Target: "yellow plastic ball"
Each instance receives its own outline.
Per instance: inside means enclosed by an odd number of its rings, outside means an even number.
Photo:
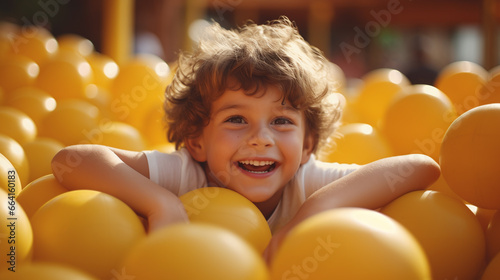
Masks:
[[[358,123],[362,123],[362,118],[357,105],[356,104],[355,97],[351,97],[346,99],[346,103],[342,111],[341,123],[343,124]]]
[[[0,85],[6,93],[6,94],[10,95],[9,93],[14,90],[21,87],[32,85],[35,81],[39,74],[39,65],[32,60],[26,57],[19,55],[12,54],[2,60],[0,64]]]
[[[250,201],[241,195],[231,190],[217,187],[210,187],[193,190],[179,197],[185,208],[191,222],[203,222],[222,227],[232,231],[250,244],[259,252],[263,252],[271,238],[271,232],[266,220],[258,208]]]
[[[480,279],[481,280],[496,280],[500,274],[500,254],[497,254],[488,264]]]
[[[114,120],[116,116],[112,112],[111,101],[112,103],[112,97],[108,90],[95,84],[91,84],[86,87],[85,97],[84,100],[96,106],[100,110],[102,117],[107,119]]]
[[[15,168],[12,164],[4,155],[0,153],[0,189],[3,189],[4,191],[14,193],[16,197],[20,194],[22,188],[19,177]]]
[[[5,271],[0,272],[0,279],[19,280],[69,280],[98,280],[94,277],[77,269],[62,265],[61,264],[33,262],[33,263],[24,264],[24,265],[17,269],[15,273],[9,271],[5,272]]]
[[[103,145],[121,149],[137,151],[141,151],[145,149],[146,145],[144,140],[141,134],[138,129],[134,127],[129,124],[123,122],[113,121],[107,121],[109,122],[104,122],[104,124],[100,126],[100,134],[96,134],[90,143]]]
[[[342,126],[338,128],[334,136],[329,139],[330,141],[325,148],[323,148],[319,155],[319,160],[327,162],[353,163],[360,164],[364,164],[393,155],[392,151],[386,139],[374,128],[370,124],[356,123],[350,123]]]
[[[476,107],[463,114],[453,122],[445,134],[441,147],[440,163],[442,174],[451,189],[459,195],[466,201],[479,207],[490,209],[500,209],[500,174],[497,167],[500,166],[500,133],[500,104],[490,104]]]
[[[52,138],[60,142],[65,146],[83,143],[90,143],[95,135],[99,130],[100,111],[97,107],[86,101],[82,100],[63,100],[58,102],[56,108],[51,112],[42,120],[42,124],[39,128],[39,136]]]
[[[427,85],[414,85],[405,88],[400,96],[399,95],[387,109],[381,123],[381,131],[386,137],[395,154],[399,155],[404,154],[416,153],[425,154],[437,161],[439,160],[440,148],[445,132],[457,116],[448,97],[435,87]]]
[[[31,218],[34,238],[34,260],[38,261],[55,262],[72,266],[87,272],[101,279],[109,279],[113,277],[112,271],[118,268],[119,263],[127,252],[139,241],[145,237],[145,230],[137,215],[123,202],[109,195],[95,191],[85,190],[78,190],[64,193],[52,199],[42,206]]]
[[[86,87],[93,82],[93,75],[91,66],[83,57],[75,53],[67,51],[62,51],[49,61],[40,66],[40,72],[35,82],[35,85],[48,93],[58,101],[60,100],[72,98],[84,98],[85,96]]]
[[[120,70],[112,86],[112,92],[118,96],[124,93],[130,93],[129,91],[138,86],[154,92],[160,91],[163,92],[168,82],[170,71],[168,64],[160,58],[151,54],[138,54],[126,63],[120,66]]]
[[[23,148],[17,141],[10,137],[0,133],[0,154],[4,155],[14,167],[17,171],[21,185],[17,186],[20,188],[26,184],[29,180],[29,163],[25,152]]]
[[[110,91],[114,98],[111,104],[112,110],[115,114],[117,120],[127,122],[136,127],[141,127],[144,122],[145,115],[150,112],[151,106],[159,105],[163,104],[164,96],[164,92],[166,88],[170,71],[168,64],[158,57],[153,55],[146,54],[142,54],[136,56],[124,65],[120,65],[120,71],[112,83]]]
[[[372,210],[357,208],[339,208],[321,213],[311,217],[295,227],[284,240],[271,263],[271,273],[272,279],[307,279],[311,280],[324,279],[431,279],[429,265],[422,249],[413,236],[401,225],[384,215]]]
[[[267,268],[261,256],[242,239],[228,230],[208,224],[192,223],[173,225],[159,230],[151,234],[128,253],[122,265],[124,271],[129,275],[134,276],[136,280],[164,279],[168,275],[169,279],[186,280],[198,279],[211,280],[269,280]]]
[[[477,219],[465,204],[444,194],[434,191],[414,191],[398,198],[387,205],[381,211],[407,228],[415,237],[424,249],[430,264],[433,279],[476,279],[482,267],[485,257],[485,239],[483,230]]]
[[[12,45],[12,51],[16,54],[24,55],[28,57],[40,65],[53,58],[53,56],[57,53],[58,49],[58,45],[57,41],[49,31],[42,27],[38,26],[30,26],[26,27],[23,27],[21,31],[18,36],[16,36]]]
[[[0,220],[2,221],[2,225],[0,228],[0,271],[2,272],[7,271],[13,273],[8,269],[16,269],[20,266],[31,261],[33,253],[33,234],[30,222],[26,214],[13,195],[4,191],[4,189],[0,189]]]
[[[49,113],[55,109],[57,104],[54,98],[44,91],[34,87],[29,86],[20,88],[13,91],[11,93],[6,101],[6,105],[12,108],[18,109],[28,115],[33,121],[37,127],[41,125],[41,120]]]
[[[0,107],[0,134],[6,135],[12,138],[21,144],[31,141],[35,139],[37,135],[37,128],[34,122],[28,115],[21,111],[17,109],[9,107]]]
[[[448,65],[441,70],[436,80],[435,85],[438,88],[450,98],[458,114],[460,115],[469,110],[479,105],[480,93],[482,87],[486,84],[488,77],[488,72],[481,66],[475,63],[468,61],[457,61]]]
[[[363,82],[356,101],[356,105],[362,118],[362,122],[364,122],[377,127],[379,121],[382,117],[386,109],[394,98],[403,87],[410,85],[409,81],[399,70],[385,68],[381,68],[368,73],[362,78]]]
[[[142,133],[147,142],[148,146],[162,145],[168,142],[167,137],[167,125],[163,118],[165,114],[160,103],[156,109],[153,108],[149,113],[147,113],[144,119],[144,123],[142,125],[139,129]]]
[[[52,159],[58,151],[60,151],[65,146],[58,141],[51,138],[38,137],[32,141],[26,143],[22,145],[26,155],[29,165],[29,179],[26,184],[42,176],[52,173],[51,164]]]
[[[497,211],[492,217],[488,225],[486,232],[486,240],[488,259],[490,260],[494,258],[499,252],[500,254],[500,212]]]
[[[90,56],[86,57],[88,62],[92,68],[94,75],[94,83],[99,86],[104,88],[105,90],[109,90],[113,81],[119,73],[119,67],[117,63],[111,58],[101,53],[93,52]]]
[[[64,34],[56,38],[59,46],[59,51],[70,51],[84,57],[88,57],[90,55],[94,52],[94,47],[93,43],[89,40],[79,35],[75,34]]]
[[[27,215],[30,219],[35,214],[37,210],[47,202],[53,198],[68,191],[66,188],[57,181],[53,174],[50,174],[43,176],[36,179],[27,184],[20,193],[17,198],[18,201],[25,211]]]

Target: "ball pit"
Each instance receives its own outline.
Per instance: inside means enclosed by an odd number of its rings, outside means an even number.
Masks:
[[[362,279],[389,279],[388,273],[395,273],[395,267],[385,268],[376,261],[389,259],[395,262],[403,262],[411,267],[400,272],[398,279],[429,279],[428,264],[436,279],[479,279],[488,280],[497,278],[500,265],[498,230],[499,179],[491,167],[498,166],[498,141],[496,117],[499,99],[500,66],[485,72],[479,65],[464,61],[453,63],[443,69],[435,85],[411,85],[406,77],[396,69],[376,69],[360,79],[359,88],[349,88],[339,68],[335,69],[342,80],[341,92],[351,91],[343,121],[344,139],[336,141],[340,151],[356,151],[335,158],[362,164],[397,153],[425,153],[440,161],[443,175],[430,189],[440,191],[424,194],[412,194],[400,198],[381,210],[384,215],[371,211],[352,217],[354,209],[344,209],[305,221],[290,235],[289,239],[299,238],[296,245],[287,241],[268,268],[259,256],[272,236],[264,219],[246,202],[247,209],[234,208],[240,199],[221,190],[218,197],[204,200],[194,192],[183,197],[185,205],[205,205],[200,216],[191,215],[192,224],[173,226],[150,235],[145,235],[142,220],[117,200],[89,191],[67,192],[47,171],[48,157],[64,146],[83,143],[103,144],[132,150],[153,149],[169,152],[175,148],[165,140],[165,125],[161,121],[163,93],[173,74],[174,65],[150,55],[138,55],[126,63],[119,64],[108,56],[97,52],[89,40],[72,34],[56,38],[42,27],[24,28],[24,37],[19,26],[0,22],[0,101],[2,112],[16,110],[31,121],[0,120],[1,124],[10,134],[0,133],[0,219],[6,220],[7,171],[16,169],[15,192],[18,222],[16,230],[18,279],[41,279],[106,279],[119,278],[150,279],[163,275],[166,269],[175,269],[180,273],[201,273],[191,267],[201,264],[203,274],[183,274],[204,279],[280,279],[292,263],[303,265],[301,273],[321,264],[310,258],[310,249],[314,250],[319,232],[331,234],[343,231],[352,233],[332,248],[332,267],[341,267],[325,277],[338,273],[372,271]],[[0,229],[0,252],[3,259],[10,250],[2,237],[11,235],[3,225]],[[188,260],[164,254],[163,245],[187,256],[200,255],[200,259]],[[359,246],[353,252],[354,261],[348,262],[349,258],[338,259],[337,253],[348,246]],[[75,205],[84,200],[88,202],[85,213],[76,214]],[[111,235],[98,241],[94,238],[105,226]],[[0,263],[0,279],[7,277],[7,261]],[[377,241],[366,244],[368,232],[376,232]],[[409,105],[394,105],[417,95],[417,90],[421,100],[412,99]],[[124,232],[136,234],[125,247]],[[67,268],[68,260],[79,262],[80,268]],[[99,251],[99,258],[81,251],[93,249]],[[477,209],[476,216],[468,214],[466,204]],[[54,257],[50,252],[66,252],[66,258]],[[230,268],[237,272],[229,277],[220,274]],[[433,243],[424,238],[429,235],[442,238]],[[368,257],[366,250],[370,245],[377,254]],[[417,115],[417,120],[411,125],[408,114]],[[393,233],[382,234],[390,223]],[[359,269],[341,270],[357,263]],[[361,132],[368,126],[372,128],[372,134]],[[415,148],[417,139],[426,145]],[[421,256],[431,250],[435,256]],[[399,247],[392,246],[388,241],[397,242]],[[452,222],[467,224],[461,228]],[[249,278],[240,278],[246,270]],[[454,106],[455,114],[450,110],[450,103]],[[50,259],[51,265],[40,261]]]

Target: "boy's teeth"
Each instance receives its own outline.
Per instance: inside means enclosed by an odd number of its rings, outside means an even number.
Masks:
[[[274,161],[262,161],[250,160],[246,160],[244,161],[240,161],[240,163],[248,165],[259,166],[263,166],[270,165],[274,164]]]

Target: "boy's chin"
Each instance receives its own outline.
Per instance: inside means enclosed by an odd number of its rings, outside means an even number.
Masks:
[[[278,195],[274,192],[273,192],[267,188],[261,188],[263,189],[258,188],[254,188],[250,190],[234,190],[249,200],[254,203],[264,203],[268,201],[276,195]]]

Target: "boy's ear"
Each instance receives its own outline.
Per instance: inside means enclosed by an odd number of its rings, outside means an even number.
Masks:
[[[305,136],[304,141],[303,149],[302,153],[301,164],[305,164],[308,160],[309,161],[311,155],[314,149],[315,145],[315,140],[313,136],[309,134]]]
[[[189,138],[185,141],[185,145],[187,149],[191,155],[196,161],[201,162],[205,162],[206,160],[206,153],[204,144],[200,136],[195,138]]]

